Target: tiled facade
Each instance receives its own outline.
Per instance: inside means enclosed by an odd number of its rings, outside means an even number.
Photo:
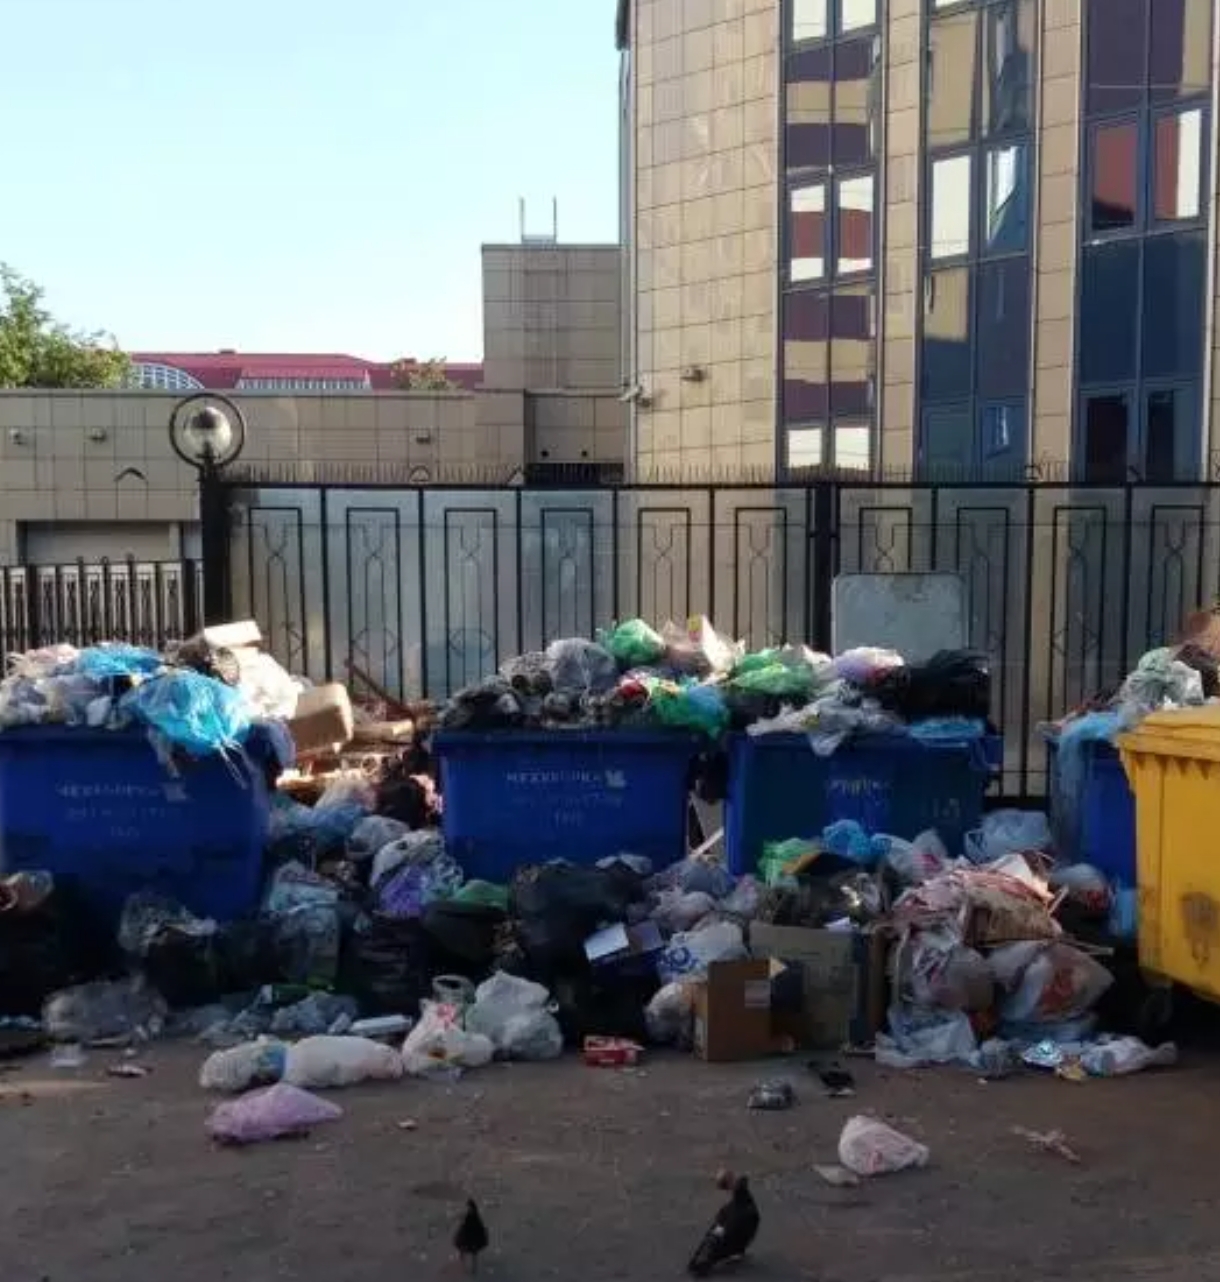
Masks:
[[[618,37],[624,52],[625,218],[632,281],[631,378],[636,394],[631,436],[640,473],[823,466],[944,478],[1023,478],[1031,468],[1096,481],[1193,479],[1210,470],[1220,442],[1210,438],[1211,410],[1219,404],[1220,302],[1215,286],[1217,0],[621,0]]]

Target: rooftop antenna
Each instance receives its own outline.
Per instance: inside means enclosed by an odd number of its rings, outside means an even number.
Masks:
[[[519,220],[520,238],[523,245],[541,246],[558,244],[558,206],[557,197],[552,197],[552,227],[550,233],[529,233],[526,229],[526,202],[524,197],[519,197]]]

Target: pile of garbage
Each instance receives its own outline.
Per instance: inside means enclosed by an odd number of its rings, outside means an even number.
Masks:
[[[637,618],[600,632],[595,640],[572,638],[553,641],[545,651],[528,653],[504,662],[497,674],[456,693],[441,710],[437,725],[448,730],[585,727],[674,728],[700,732],[714,741],[729,730],[807,734],[816,752],[829,755],[853,733],[913,734],[927,739],[965,741],[983,737],[989,717],[990,677],[986,657],[973,652],[942,652],[923,665],[909,665],[894,651],[860,647],[833,658],[798,644],[748,652],[742,643],[726,641],[706,618],[698,616],[682,627],[670,622],[659,631]]]
[[[1171,1045],[1153,1050],[1134,1038],[1099,1035],[1097,1008],[1115,980],[1104,960],[1112,950],[1094,946],[1067,932],[1064,921],[1105,921],[1111,907],[1110,888],[1097,870],[1081,865],[1056,866],[1051,855],[1051,832],[1044,814],[999,810],[988,815],[969,843],[971,858],[949,861],[927,856],[892,867],[904,886],[885,916],[894,943],[889,962],[891,989],[887,1032],[877,1036],[877,1061],[896,1068],[958,1062],[988,1077],[1003,1077],[1024,1066],[1095,1075],[1117,1075],[1175,1059]]]
[[[230,648],[210,642],[207,632],[162,654],[137,646],[111,642],[81,650],[62,644],[9,657],[9,673],[0,683],[0,731],[51,725],[100,730],[144,729],[163,757],[182,756],[196,758],[237,750],[246,742],[255,724],[267,726],[283,767],[293,764],[294,744],[282,725],[292,719],[308,683],[292,677],[270,656],[260,650],[257,630],[246,624],[240,647]]]

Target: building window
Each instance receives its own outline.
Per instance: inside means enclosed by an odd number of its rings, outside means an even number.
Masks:
[[[918,469],[928,476],[1023,475],[1028,440],[1026,398],[1029,374],[1031,173],[1033,165],[1030,106],[1036,33],[1035,0],[955,0],[933,5],[926,22],[924,137],[929,191],[923,233],[924,286],[920,330]]]
[[[1076,430],[1076,471],[1084,479],[1112,485],[1135,479],[1165,481],[1197,477],[1201,461],[1202,393],[1207,285],[1208,153],[1212,0],[1086,0],[1086,77],[1082,134],[1087,164],[1088,211],[1082,248],[1077,367],[1080,386]]]
[[[143,390],[160,390],[178,392],[184,392],[204,390],[204,384],[185,371],[159,362],[135,362],[132,371],[132,383]]]
[[[784,433],[783,464],[792,471],[826,468],[867,472],[872,465],[876,359],[875,283],[878,187],[876,174],[880,48],[878,0],[787,0],[786,28],[792,45],[785,59],[783,139],[786,186],[782,364],[779,417]]]

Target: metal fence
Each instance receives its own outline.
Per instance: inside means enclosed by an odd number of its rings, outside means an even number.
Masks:
[[[440,696],[493,670],[507,656],[635,614],[657,621],[702,613],[753,647],[799,640],[829,646],[832,581],[838,573],[953,571],[965,581],[970,643],[991,656],[996,718],[1006,733],[1004,794],[1028,798],[1045,792],[1045,757],[1036,726],[1120,679],[1141,652],[1177,633],[1186,615],[1220,591],[1220,485],[1091,487],[1047,485],[922,485],[824,481],[806,486],[742,485],[571,488],[227,484],[228,608],[235,617],[256,617],[280,661],[315,678],[350,678],[353,668],[393,694]]]
[[[67,564],[0,567],[0,658],[7,662],[9,655],[62,641],[80,647],[108,640],[121,640],[158,649],[193,632],[199,625],[202,582],[201,567],[194,561],[149,562],[130,559],[122,561],[79,561]]]

